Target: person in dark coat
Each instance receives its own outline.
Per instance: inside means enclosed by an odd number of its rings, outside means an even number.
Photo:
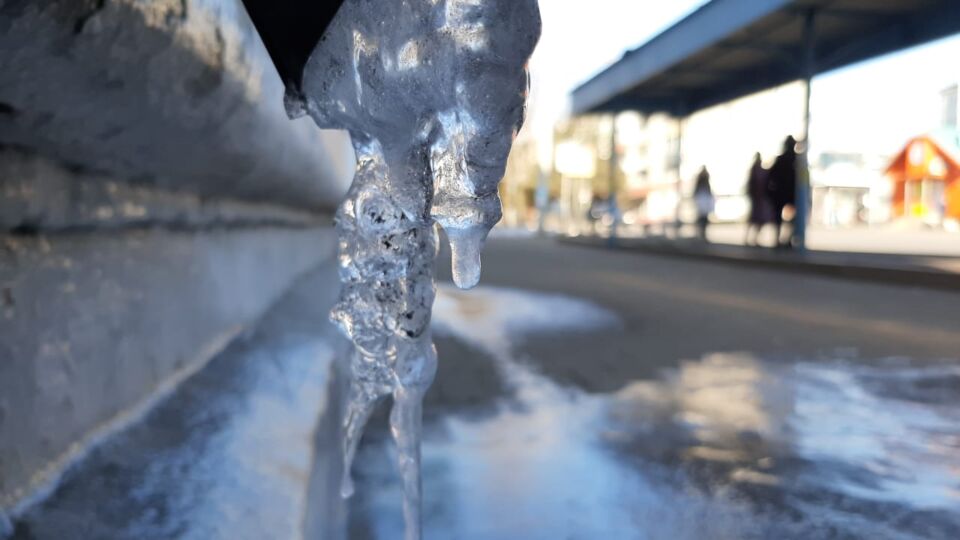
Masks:
[[[747,180],[746,189],[750,204],[750,210],[745,239],[745,244],[754,246],[758,245],[758,238],[764,226],[773,221],[773,210],[768,191],[768,171],[763,167],[760,153],[756,153]]]
[[[797,181],[796,164],[797,159],[796,148],[796,141],[792,136],[788,136],[784,142],[783,152],[777,157],[768,174],[768,193],[772,204],[773,220],[776,230],[776,247],[790,247],[790,238],[785,243],[781,239],[781,231],[784,219],[783,217],[784,209],[789,206],[795,209],[796,199],[796,185]]]

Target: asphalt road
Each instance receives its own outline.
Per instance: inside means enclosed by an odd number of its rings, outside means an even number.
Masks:
[[[917,288],[869,284],[693,260],[582,248],[534,238],[493,238],[485,251],[482,286],[463,294],[443,286],[435,318],[441,367],[428,401],[424,464],[426,538],[488,539],[591,538],[954,538],[960,521],[960,295]],[[400,527],[399,502],[388,437],[381,420],[368,435],[357,462],[358,494],[351,504],[351,538],[396,538]],[[440,276],[450,277],[441,253]]]
[[[593,301],[616,312],[624,321],[624,328],[601,336],[585,336],[562,343],[566,353],[552,357],[579,356],[588,351],[591,361],[566,363],[559,359],[543,368],[551,378],[580,385],[587,390],[612,390],[633,379],[650,374],[650,370],[716,351],[746,351],[767,357],[815,358],[838,348],[855,349],[865,358],[904,356],[924,361],[960,356],[960,295],[914,288],[867,284],[716,263],[562,246],[548,240],[496,238],[489,243],[483,261],[483,283],[573,295]]]

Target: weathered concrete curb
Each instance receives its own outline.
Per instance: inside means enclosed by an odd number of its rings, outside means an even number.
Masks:
[[[43,157],[17,149],[0,147],[0,229],[25,234],[44,232],[85,231],[130,228],[163,227],[183,230],[219,227],[281,226],[290,227],[315,227],[330,224],[330,216],[275,204],[252,202],[228,198],[206,199],[190,192],[173,192],[117,181],[114,177],[83,171],[74,171]]]
[[[782,271],[810,274],[849,280],[866,281],[903,286],[911,286],[953,291],[960,290],[960,274],[912,264],[905,257],[899,264],[895,264],[896,256],[873,256],[869,254],[846,255],[839,253],[809,252],[804,254],[789,252],[774,252],[767,249],[707,244],[691,240],[647,239],[613,239],[594,237],[557,237],[559,242],[577,246],[612,249],[647,254],[681,257]]]
[[[289,286],[294,278],[325,260],[332,260],[334,243],[333,229],[250,228],[237,230],[177,231],[147,229],[96,233],[0,237],[0,499],[0,508],[12,510],[39,494],[93,442],[129,422],[161,392],[172,387],[207,362],[231,337],[257,319]],[[328,286],[336,290],[335,278]]]
[[[268,311],[199,370],[160,398],[137,420],[93,447],[86,457],[74,465],[53,494],[14,517],[12,537],[17,540],[57,540],[68,537],[109,540],[216,539],[246,540],[279,539],[337,540],[344,537],[345,507],[338,494],[342,463],[339,440],[343,378],[339,367],[349,345],[328,321],[328,312],[337,294],[336,263],[329,261],[299,277]]]

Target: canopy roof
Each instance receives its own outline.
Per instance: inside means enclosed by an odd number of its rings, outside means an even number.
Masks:
[[[960,32],[960,0],[713,0],[637,49],[628,52],[618,61],[576,89],[573,94],[573,113],[630,110],[649,112],[663,111],[681,115],[805,77],[805,31],[810,15],[813,40],[811,76],[880,55]]]

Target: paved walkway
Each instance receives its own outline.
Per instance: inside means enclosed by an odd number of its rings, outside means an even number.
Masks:
[[[810,249],[820,251],[923,255],[960,257],[960,233],[941,230],[921,228],[904,224],[891,224],[871,227],[839,228],[826,228],[819,226],[812,226],[807,233],[807,244]],[[709,238],[716,243],[742,245],[745,237],[745,224],[713,224],[709,230]],[[773,227],[767,227],[761,241],[768,245],[773,243]]]
[[[609,238],[595,237],[577,237],[573,238],[561,238],[561,242],[590,246],[631,250],[647,253],[707,259],[738,264],[767,267],[781,270],[819,274],[840,278],[951,290],[960,290],[960,257],[928,254],[886,253],[813,249],[801,253],[790,250],[776,250],[717,242],[705,242],[688,238],[677,239],[664,237],[618,238],[612,242]],[[730,236],[728,231],[713,231],[716,237],[725,238],[716,232]]]

